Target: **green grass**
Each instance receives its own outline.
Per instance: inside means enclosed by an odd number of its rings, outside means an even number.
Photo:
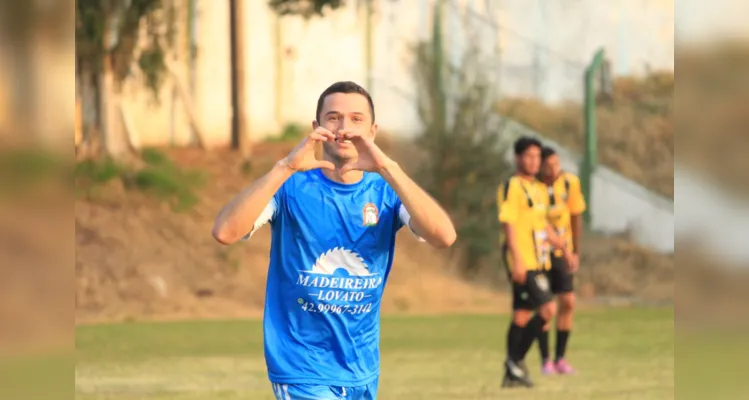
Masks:
[[[749,356],[749,333],[745,327],[727,329],[723,327],[709,326],[703,326],[699,328],[680,328],[677,335],[676,344],[676,353],[679,381],[677,388],[677,395],[679,399],[689,400],[714,399],[749,399],[749,382],[747,378],[745,363]]]
[[[499,388],[507,322],[505,316],[384,317],[382,322],[382,361],[379,400],[490,399],[672,399],[674,387],[674,337],[672,309],[608,309],[603,311],[580,313],[571,341],[570,358],[580,372],[577,376],[542,377],[536,372],[537,387],[531,390],[517,389],[503,390]],[[264,364],[262,344],[262,329],[260,321],[238,321],[234,320],[167,323],[133,323],[118,325],[81,326],[77,328],[76,379],[76,398],[81,400],[118,399],[181,399],[273,399]],[[539,352],[534,346],[527,361],[536,370]]]

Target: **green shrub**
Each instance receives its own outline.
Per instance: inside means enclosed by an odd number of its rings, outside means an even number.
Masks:
[[[145,165],[141,168],[126,167],[109,158],[98,160],[90,159],[77,163],[75,171],[76,188],[80,194],[86,195],[90,198],[95,196],[101,186],[115,179],[119,179],[127,189],[134,189],[160,200],[169,202],[173,210],[179,212],[188,210],[195,206],[199,200],[195,191],[205,183],[205,176],[202,171],[185,169],[178,166],[164,153],[157,149],[149,148],[141,151],[141,157]]]
[[[295,142],[301,140],[307,132],[302,125],[295,123],[287,123],[283,128],[280,134],[270,137],[268,140],[272,142],[287,142],[291,141]]]
[[[463,270],[474,274],[484,265],[498,257],[499,241],[499,227],[497,222],[496,195],[497,188],[509,168],[502,157],[506,148],[501,142],[502,128],[493,106],[494,86],[484,67],[480,63],[481,55],[478,50],[470,49],[466,52],[461,65],[449,68],[442,64],[438,46],[433,42],[420,44],[416,50],[416,82],[419,89],[418,108],[424,132],[416,138],[416,148],[424,153],[417,174],[419,183],[451,214],[458,234],[457,249],[461,252]]]

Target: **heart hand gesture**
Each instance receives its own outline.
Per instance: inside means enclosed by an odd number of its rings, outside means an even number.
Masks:
[[[360,133],[356,133],[348,131],[340,131],[345,140],[350,140],[357,150],[358,155],[358,159],[343,165],[339,173],[343,174],[349,171],[356,170],[371,172],[381,172],[392,160],[384,154],[384,153],[374,142],[373,138],[369,138],[363,137]]]
[[[301,172],[321,168],[331,170],[335,169],[334,164],[328,161],[321,160],[317,160],[315,156],[315,145],[320,142],[331,141],[335,140],[335,134],[324,128],[318,127],[298,144],[285,159],[286,165],[295,172]]]

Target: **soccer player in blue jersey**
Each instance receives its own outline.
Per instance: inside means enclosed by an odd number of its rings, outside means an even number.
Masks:
[[[373,102],[367,91],[353,82],[337,82],[319,96],[313,130],[286,158],[277,162],[271,170],[234,198],[218,215],[212,233],[220,243],[229,244],[248,238],[264,224],[270,223],[272,236],[264,315],[264,340],[267,369],[275,396],[280,400],[368,400],[376,398],[379,374],[380,302],[393,261],[396,232],[406,225],[419,239],[439,248],[450,247],[456,239],[456,233],[448,214],[374,143],[377,132]],[[314,153],[317,143],[322,143],[323,159],[317,160]]]

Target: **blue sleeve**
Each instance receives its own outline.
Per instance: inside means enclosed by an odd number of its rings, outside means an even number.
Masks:
[[[286,200],[287,188],[290,183],[291,178],[282,184],[282,185],[272,198],[271,203],[273,206],[273,213],[269,221],[272,227],[278,220],[279,215],[285,207]]]

